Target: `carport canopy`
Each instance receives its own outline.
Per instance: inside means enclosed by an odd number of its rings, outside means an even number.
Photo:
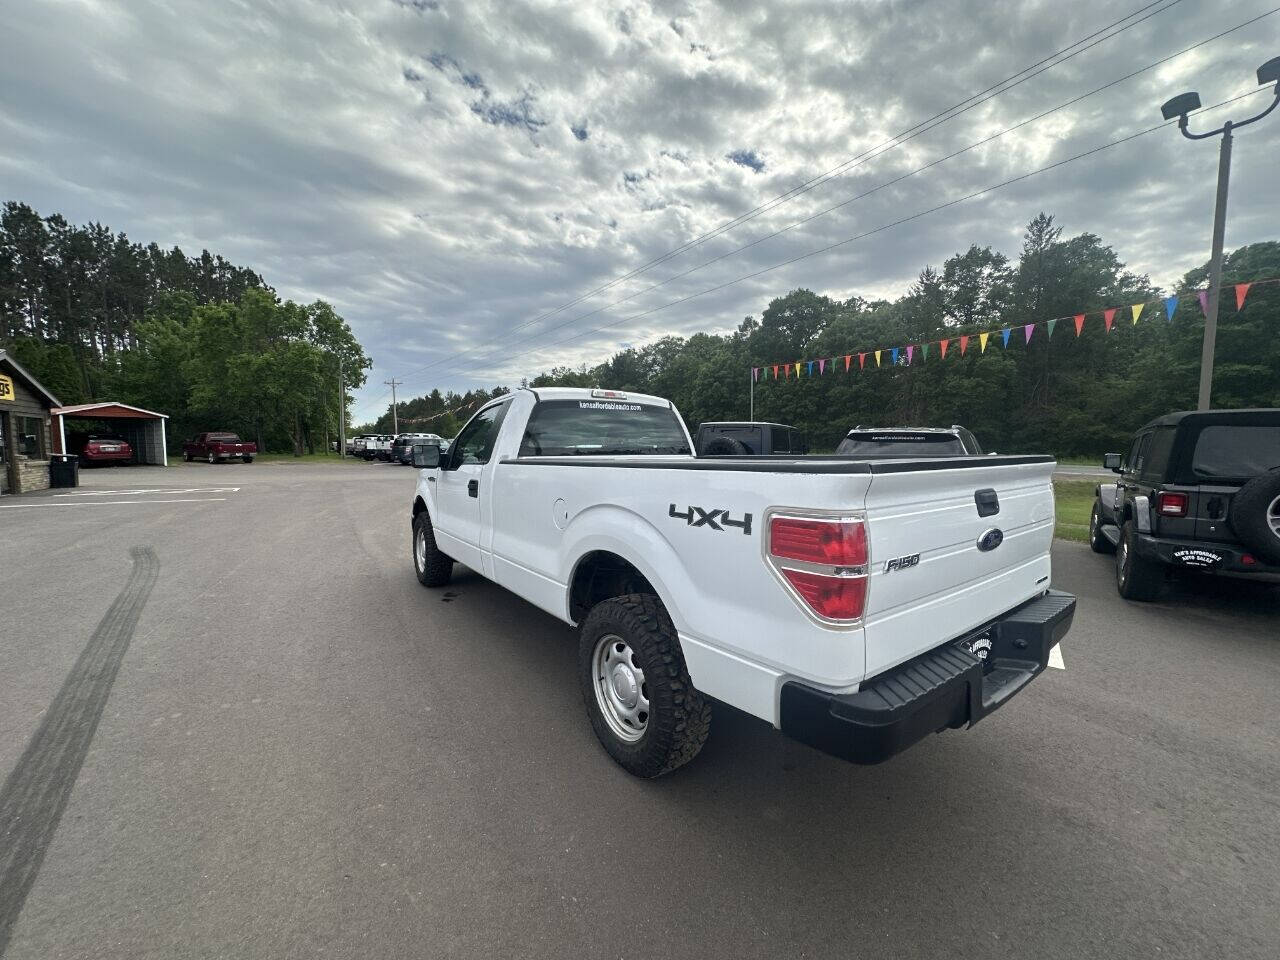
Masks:
[[[117,402],[101,402],[53,408],[50,412],[53,419],[51,434],[55,453],[66,453],[66,417],[77,418],[103,422],[132,446],[137,463],[167,466],[166,425],[167,415]]]

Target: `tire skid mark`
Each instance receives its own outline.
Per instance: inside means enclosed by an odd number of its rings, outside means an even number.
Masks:
[[[133,566],[127,582],[95,630],[54,699],[28,745],[0,791],[0,957],[5,953],[13,928],[35,879],[71,794],[143,608],[158,577],[159,561],[151,547],[134,547],[130,550]]]

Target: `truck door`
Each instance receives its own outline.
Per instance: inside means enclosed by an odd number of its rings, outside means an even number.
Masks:
[[[435,526],[438,532],[445,534],[441,549],[477,572],[484,573],[481,543],[481,501],[490,502],[491,492],[487,488],[491,473],[487,468],[496,442],[500,425],[510,402],[503,402],[483,409],[472,418],[458,435],[448,453],[449,469],[440,469],[436,483],[436,493],[438,508]]]

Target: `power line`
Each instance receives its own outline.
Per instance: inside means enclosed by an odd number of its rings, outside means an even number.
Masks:
[[[1154,69],[1207,44],[1251,25],[1280,11],[1279,6],[1250,20],[1205,39],[1080,95],[901,175],[793,222],[758,238],[595,309],[573,317],[538,333],[504,345],[504,349],[531,341],[583,319],[599,314],[687,276],[860,200],[991,142],[1032,123],[1036,122],[1139,75]],[[482,362],[497,354],[495,350],[482,357]]]
[[[545,313],[516,325],[507,331],[508,335],[547,319],[599,293],[609,289],[773,209],[829,181],[850,167],[894,147],[906,142],[982,104],[1171,8],[1183,0],[1155,0],[1083,38],[865,151],[751,209],[727,222],[682,244],[623,275],[607,282]],[[449,360],[469,354],[479,348],[473,347],[436,359],[403,375],[415,376]]]
[[[629,321],[637,320],[793,264],[834,250],[893,228],[1026,180],[1038,175],[1150,134],[1165,127],[1176,124],[1175,120],[1161,123],[1107,142],[1083,152],[906,216],[864,232],[827,245],[688,295],[622,318],[536,349],[512,355],[512,359],[521,357],[583,338]],[[1216,109],[1263,92],[1272,92],[1267,88],[1261,88],[1220,102],[1203,109],[1201,113]],[[464,376],[476,371],[463,371]]]

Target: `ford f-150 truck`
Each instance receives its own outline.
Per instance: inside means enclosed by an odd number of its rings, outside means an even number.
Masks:
[[[1075,598],[1050,589],[1050,547],[1054,524],[1053,459],[1046,456],[974,456],[870,459],[796,456],[694,457],[688,430],[669,400],[613,390],[522,389],[481,407],[443,454],[434,444],[414,448],[418,479],[412,503],[412,558],[419,581],[427,587],[444,586],[458,561],[579,629],[578,677],[590,722],[607,752],[630,773],[652,778],[694,758],[709,733],[712,700],[723,701],[767,721],[800,741],[857,763],[878,763],[933,732],[973,724],[1000,706],[1041,673],[1072,620]]]
[[[211,464],[222,461],[240,459],[250,464],[257,452],[256,443],[243,441],[236,434],[228,432],[208,432],[197,435],[194,439],[183,444],[184,459],[189,462],[195,459],[202,459]]]

